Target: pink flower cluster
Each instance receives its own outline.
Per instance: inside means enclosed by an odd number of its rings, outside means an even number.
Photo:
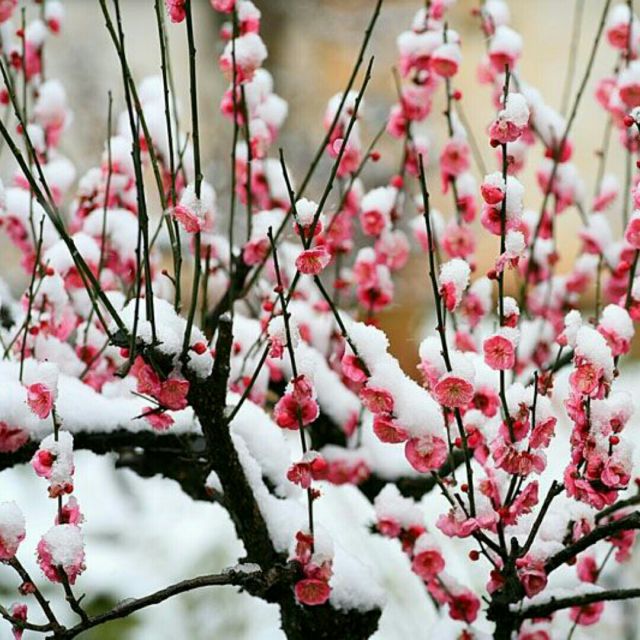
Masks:
[[[305,198],[298,201],[295,206],[295,215],[294,230],[301,237],[304,248],[295,261],[296,268],[302,274],[315,276],[319,274],[327,267],[331,260],[331,254],[324,243],[324,239],[321,235],[325,223],[324,216],[319,212],[319,208],[316,203]]]
[[[464,548],[470,562],[488,561],[482,575],[487,601],[526,613],[527,601],[553,586],[549,558],[603,525],[616,525],[629,511],[616,504],[632,486],[633,468],[629,433],[633,399],[616,387],[620,359],[630,352],[640,309],[640,178],[630,172],[628,189],[606,172],[603,156],[591,202],[573,155],[572,124],[523,77],[523,39],[510,25],[509,6],[502,0],[488,0],[474,13],[488,45],[477,71],[494,111],[479,145],[465,126],[463,93],[456,88],[463,62],[461,36],[448,25],[449,0],[428,1],[398,38],[397,102],[391,106],[384,129],[401,149],[401,162],[378,183],[365,186],[363,169],[382,158],[374,144],[365,152],[367,110],[360,94],[349,88],[328,100],[322,124],[327,135],[317,155],[333,163],[326,198],[311,200],[311,173],[298,185],[298,167],[271,156],[289,109],[264,66],[268,53],[261,36],[261,12],[251,0],[210,0],[223,19],[218,64],[228,83],[219,110],[234,128],[233,194],[246,209],[246,233],[235,247],[217,225],[220,211],[216,191],[195,172],[200,165],[194,136],[178,132],[178,105],[160,77],[130,87],[141,128],[121,116],[98,164],[82,176],[74,193],[75,168],[62,154],[61,137],[73,118],[61,83],[42,74],[45,35],[59,31],[61,12],[43,7],[42,22],[16,33],[18,44],[7,42],[7,60],[34,103],[17,135],[33,141],[33,161],[48,179],[46,202],[33,197],[31,182],[19,170],[0,199],[0,223],[20,252],[32,286],[15,306],[6,365],[15,375],[19,406],[0,420],[0,453],[15,452],[49,419],[54,431],[40,443],[30,463],[59,503],[54,524],[37,545],[38,562],[49,581],[74,583],[85,567],[81,512],[74,493],[73,422],[58,394],[81,388],[109,399],[122,391],[141,414],[144,428],[162,432],[191,413],[193,376],[211,382],[221,315],[228,309],[233,328],[227,372],[230,407],[223,407],[239,457],[270,533],[276,519],[262,501],[307,500],[308,531],[298,521],[272,544],[279,554],[291,544],[301,573],[292,588],[300,605],[318,606],[340,602],[338,567],[312,514],[323,482],[355,485],[364,492],[385,481],[375,501],[377,532],[398,542],[429,596],[473,639],[482,598],[453,577],[455,563],[445,556],[445,537]],[[604,33],[617,61],[612,73],[598,81],[595,95],[630,161],[640,153],[640,73],[638,20],[620,3],[608,16]],[[406,376],[379,326],[400,288],[394,281],[410,259],[409,226],[428,261],[424,281],[435,299],[435,331],[419,344],[419,380]],[[140,174],[153,169],[174,270],[169,270],[159,250],[141,255],[149,213]],[[25,537],[25,519],[12,502],[0,504],[0,560],[12,561]],[[416,503],[401,496],[397,487],[433,485],[443,499],[428,528]],[[575,216],[581,217],[579,257],[564,271],[558,216]],[[630,528],[604,538],[616,563],[628,560],[636,535]],[[596,585],[603,570],[592,548],[576,559],[578,580]],[[193,299],[180,298],[182,250],[190,250],[196,266]],[[535,619],[512,631],[521,640],[550,639],[551,621]],[[570,609],[569,619],[580,625],[596,624],[605,606],[598,602]],[[524,188],[526,162],[537,155],[538,212]],[[499,250],[480,274],[478,232],[487,232]],[[187,0],[164,0],[171,22],[190,20]],[[563,437],[563,424],[570,426],[567,453],[559,466],[553,441]],[[16,0],[0,1],[0,22],[11,20]],[[61,212],[70,236],[61,240],[58,217],[48,215],[49,203]],[[272,428],[269,439],[253,427],[251,410]],[[616,236],[613,212],[621,204],[624,233]],[[278,441],[285,448],[282,456],[260,456]],[[15,605],[13,622],[26,620],[25,605]],[[437,117],[445,133],[440,141],[432,134]],[[427,194],[436,190],[441,212],[432,207]],[[405,221],[409,206],[419,215]]]
[[[480,606],[480,600],[471,590],[461,585],[451,576],[445,572],[446,563],[442,551],[432,535],[428,533],[422,523],[420,511],[416,510],[411,500],[400,496],[389,487],[376,498],[375,504],[377,519],[376,528],[381,535],[400,541],[403,550],[411,562],[411,569],[424,583],[431,596],[441,605],[447,605],[449,615],[452,619],[470,623],[476,620]]]
[[[332,575],[332,559],[324,554],[314,552],[314,536],[299,530],[296,535],[295,558],[302,568],[304,577],[295,584],[294,589],[296,599],[302,604],[309,606],[316,606],[324,604],[328,601],[331,594],[331,589],[329,582]]]
[[[308,452],[304,455],[302,460],[291,465],[287,472],[287,477],[291,482],[300,486],[304,489],[308,489],[311,486],[312,480],[319,480],[326,479],[329,466],[327,462],[321,455],[316,452]]]
[[[55,431],[57,432],[48,436],[41,442],[31,461],[32,466],[37,475],[49,480],[49,496],[53,498],[72,493],[74,489],[73,478],[75,468],[73,456],[73,437],[68,431]]]
[[[45,576],[52,582],[61,582],[66,578],[70,584],[74,584],[77,578],[85,569],[85,558],[83,538],[79,527],[73,524],[61,524],[53,526],[41,539],[37,548],[37,561]]]
[[[273,414],[276,424],[283,429],[297,430],[309,425],[315,421],[319,414],[319,408],[315,396],[315,392],[312,381],[303,374],[291,380],[283,396],[279,399],[274,408]]]
[[[187,397],[189,389],[189,382],[179,375],[173,374],[164,379],[154,369],[150,364],[146,363],[142,356],[136,356],[131,372],[137,381],[137,392],[150,398],[156,403],[156,407],[146,407],[143,416],[155,430],[162,431],[170,427],[174,421],[168,411],[177,411],[186,408],[188,404]]]
[[[572,451],[570,463],[565,470],[564,478],[568,493],[577,499],[586,502],[599,509],[611,504],[617,499],[619,491],[626,488],[631,478],[631,453],[621,434],[632,413],[632,405],[625,393],[610,394],[609,390],[613,377],[614,364],[612,351],[605,337],[592,328],[586,326],[580,328],[576,335],[570,393],[564,404],[573,423],[571,438]]]
[[[18,506],[13,502],[2,502],[0,505],[0,560],[5,561],[9,560],[15,556],[20,544],[24,539],[26,535],[24,517]]]

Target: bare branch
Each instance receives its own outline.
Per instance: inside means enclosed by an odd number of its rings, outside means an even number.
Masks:
[[[208,586],[236,586],[241,587],[254,594],[267,592],[278,583],[284,581],[290,581],[296,573],[296,568],[293,564],[285,566],[275,566],[266,572],[260,571],[252,571],[248,572],[241,569],[230,569],[220,574],[209,574],[185,580],[169,586],[141,598],[124,600],[109,611],[90,618],[58,635],[61,640],[69,640],[90,629],[118,619],[126,617],[138,611],[163,602],[171,597]]]
[[[637,511],[629,515],[596,527],[593,530],[551,557],[545,564],[545,570],[547,575],[575,556],[593,545],[597,542],[617,533],[623,531],[640,529],[640,512]]]
[[[560,610],[572,607],[580,607],[599,602],[607,601],[626,600],[640,597],[640,588],[635,588],[631,589],[627,589],[607,590],[562,598],[551,598],[549,602],[530,606],[521,611],[518,616],[522,620],[536,618],[544,618]]]

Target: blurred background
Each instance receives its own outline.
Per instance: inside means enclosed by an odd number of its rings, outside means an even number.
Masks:
[[[79,500],[87,514],[86,530],[90,540],[87,572],[79,583],[89,592],[103,594],[90,606],[99,609],[126,595],[139,595],[191,574],[219,569],[236,560],[239,550],[227,517],[215,506],[190,503],[170,481],[143,481],[125,471],[114,474],[110,460],[81,453],[77,470]],[[270,52],[265,67],[275,76],[275,91],[289,102],[289,115],[280,139],[294,177],[301,179],[323,135],[322,120],[328,99],[343,88],[352,69],[374,0],[253,0],[262,12],[262,35]],[[62,36],[47,43],[47,75],[63,80],[75,119],[65,135],[60,149],[74,161],[79,176],[99,163],[107,129],[107,92],[113,91],[115,114],[124,108],[116,54],[107,34],[97,0],[65,0],[66,18]],[[524,52],[520,67],[521,77],[539,90],[552,107],[560,108],[567,75],[574,92],[582,77],[605,0],[509,0],[513,27],[524,36]],[[276,610],[225,589],[184,596],[136,618],[86,635],[89,639],[113,640],[235,638],[278,638]],[[219,113],[219,102],[226,85],[216,65],[222,46],[218,33],[220,22],[206,0],[194,0],[200,95],[201,130],[205,177],[217,188],[222,218],[228,200],[231,126]],[[395,97],[392,69],[397,60],[396,36],[408,27],[421,4],[420,0],[385,0],[369,52],[375,56],[374,76],[366,95],[362,139],[365,148],[382,124]],[[463,92],[462,105],[489,171],[498,168],[494,152],[484,132],[494,113],[488,88],[475,83],[476,65],[486,47],[474,10],[479,0],[459,0],[450,13],[449,25],[462,36],[464,61],[454,86]],[[414,367],[421,329],[430,312],[424,257],[416,255],[396,281],[396,303],[382,318],[393,348],[408,372]],[[358,545],[362,555],[381,555],[382,577],[392,599],[378,638],[429,637],[423,624],[427,603],[411,573],[397,574],[393,548],[360,538],[345,542]],[[602,45],[572,133],[576,163],[586,184],[587,203],[593,194],[597,151],[601,148],[605,123],[604,114],[593,98],[594,82],[614,68],[614,53]],[[121,0],[129,59],[136,81],[160,71],[152,0]],[[19,468],[0,475],[0,499],[13,498],[26,507],[31,532],[25,548],[35,548],[38,534],[48,526],[48,503],[42,483]],[[383,159],[369,165],[363,176],[366,189],[386,183],[398,166],[402,143],[384,136],[379,145]],[[187,116],[188,86],[186,43],[183,25],[169,25],[174,74],[179,99]],[[562,271],[579,252],[577,211],[570,209],[558,220]],[[9,242],[0,238],[0,274],[19,295],[27,279]],[[524,173],[525,207],[537,209],[542,198],[534,179],[539,156],[532,153]],[[328,517],[367,520],[367,513],[347,487],[341,495],[346,496]],[[442,105],[435,104],[431,117],[431,157],[436,159],[445,133]],[[574,74],[567,67],[576,3],[582,2],[581,33]],[[478,271],[484,272],[496,257],[495,240],[479,232]],[[624,180],[624,154],[614,137],[607,169]],[[438,194],[438,173],[431,168],[433,203],[448,218],[451,214],[451,198]],[[329,164],[325,161],[307,195],[317,199],[327,176]],[[5,149],[0,162],[4,182],[9,183],[12,167]]]
[[[277,144],[283,147],[294,178],[301,179],[323,135],[322,120],[327,100],[346,85],[374,4],[373,0],[257,0],[262,16],[262,33],[270,54],[265,66],[274,75],[276,92],[289,102],[289,115]],[[79,176],[98,163],[106,137],[107,93],[112,90],[116,115],[123,107],[119,67],[96,0],[67,0],[64,34],[47,45],[47,74],[63,79],[74,114],[73,127],[64,134],[61,150],[74,161]],[[604,3],[599,0],[511,0],[512,26],[524,36],[525,44],[520,69],[522,79],[540,90],[550,105],[560,109],[567,79],[572,90],[570,104],[584,72]],[[219,103],[226,84],[216,65],[222,46],[218,33],[221,21],[206,0],[194,1],[198,57],[198,71],[204,174],[220,194],[220,218],[224,220],[229,184],[231,126],[219,113]],[[391,69],[397,61],[396,36],[408,27],[421,3],[415,0],[385,0],[369,51],[375,58],[374,75],[367,92],[362,130],[365,147],[380,128],[396,95]],[[476,84],[476,65],[486,48],[474,11],[479,0],[459,0],[450,11],[450,25],[462,36],[464,61],[453,86],[463,92],[462,106],[489,172],[498,168],[495,154],[484,132],[493,115],[489,88]],[[382,315],[390,334],[393,347],[404,364],[414,367],[417,336],[429,304],[425,283],[424,258],[413,258],[396,284],[398,292],[394,306]],[[588,204],[595,187],[597,151],[601,148],[605,126],[603,112],[593,98],[594,81],[613,70],[614,54],[606,45],[601,47],[572,132],[575,149],[574,159],[585,182]],[[152,0],[121,0],[130,63],[136,81],[159,73],[159,59]],[[168,24],[178,97],[182,104],[184,127],[189,128],[186,38],[182,25]],[[366,189],[386,183],[398,166],[402,143],[384,135],[378,146],[383,158],[377,163],[370,163],[362,175]],[[558,221],[561,255],[560,272],[570,265],[579,249],[577,212],[570,208]],[[0,267],[16,293],[22,291],[27,280],[9,243],[0,238]],[[435,161],[445,134],[442,104],[436,100],[430,120],[431,185],[439,184]],[[533,151],[521,178],[525,184],[525,208],[538,209],[542,197],[534,179],[541,153]],[[478,227],[478,268],[483,273],[496,256],[497,242]],[[606,169],[624,181],[624,155],[614,136]],[[567,69],[575,15],[580,18],[581,31],[574,71]],[[307,194],[319,198],[330,165],[326,159]],[[451,199],[432,188],[433,202],[446,218],[451,215]],[[0,162],[4,176],[10,176],[6,151]],[[406,216],[415,215],[408,205]]]

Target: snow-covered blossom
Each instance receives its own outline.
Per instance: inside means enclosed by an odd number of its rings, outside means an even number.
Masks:
[[[622,2],[611,7],[606,22],[606,32],[608,41],[613,47],[624,50],[628,47],[630,35],[629,30],[630,24],[633,24],[634,20],[629,11],[629,7]]]
[[[236,38],[232,41],[228,42],[220,58],[220,67],[230,80],[234,73],[234,58],[235,60],[235,70],[237,82],[241,83],[252,79],[255,72],[262,64],[267,57],[267,49],[258,33],[250,32]]]
[[[24,539],[26,534],[25,527],[25,520],[21,511],[15,502],[2,502],[0,505],[0,560],[9,560],[14,557],[20,544]]]
[[[621,306],[610,304],[603,309],[601,318],[598,326],[598,330],[605,338],[611,350],[612,355],[617,356],[628,352],[632,338],[635,332],[632,319],[627,311]]]
[[[506,98],[506,103],[504,107],[498,114],[497,118],[492,124],[490,128],[490,134],[491,138],[495,143],[504,144],[513,142],[521,136],[527,126],[529,119],[529,108],[525,97],[519,93],[509,93]]]
[[[51,412],[58,393],[58,377],[59,373],[58,366],[53,363],[44,362],[38,363],[32,360],[27,363],[23,380],[27,389],[27,403],[30,409],[41,419],[47,418]]]
[[[620,98],[627,108],[631,109],[640,105],[640,61],[634,59],[630,65],[622,70],[618,78],[618,89]]]
[[[512,70],[522,53],[522,36],[506,25],[500,25],[496,29],[490,42],[489,49],[489,57],[494,68],[498,72],[503,72],[506,65]]]
[[[558,337],[558,342],[563,346],[569,346],[574,347],[576,342],[578,331],[582,326],[583,322],[580,312],[576,310],[572,310],[564,317],[564,329]]]
[[[85,570],[85,560],[84,541],[81,531],[77,526],[70,524],[62,524],[51,527],[40,540],[37,547],[37,557],[38,563],[45,576],[52,582],[62,582],[63,578],[61,572],[62,571],[71,585],[75,584],[76,579]]]
[[[288,345],[287,328],[285,322],[284,316],[278,315],[271,319],[268,326],[268,333],[270,344],[269,356],[273,358],[282,358],[285,349]],[[300,336],[298,326],[296,322],[293,318],[289,318],[289,334],[291,338],[291,348],[296,349],[300,341]]]
[[[498,205],[505,198],[506,184],[501,172],[495,172],[486,176],[485,177],[480,188],[482,197],[487,204],[493,206]]]
[[[604,337],[596,330],[587,326],[582,326],[577,332],[574,359],[576,366],[571,378],[574,388],[584,394],[601,394],[604,386],[608,384],[613,379],[614,366],[612,352]]]
[[[296,221],[296,227],[301,227],[307,238],[313,228],[313,235],[317,235],[322,231],[324,224],[324,215],[321,214],[316,217],[318,210],[318,204],[306,198],[302,198],[295,203]],[[317,224],[313,227],[314,221]]]
[[[285,393],[277,403],[274,408],[274,418],[277,424],[282,428],[296,430],[315,421],[319,414],[319,410],[312,381],[308,379],[305,375],[301,375],[290,382]]]
[[[213,217],[215,209],[215,193],[212,188],[204,182],[201,186],[201,193],[200,197],[197,196],[194,184],[188,185],[183,191],[179,202],[173,210],[172,215],[180,224],[187,233],[194,233],[210,229],[213,223]]]
[[[463,407],[472,401],[474,391],[473,380],[475,371],[472,363],[464,354],[453,352],[450,355],[451,371],[448,371],[439,377],[433,388],[433,394],[437,401],[444,406],[451,408],[458,408]]]
[[[291,465],[287,472],[287,479],[293,483],[300,485],[304,490],[310,487],[312,480],[322,479],[326,479],[329,466],[327,462],[321,455],[314,451],[309,451],[304,455],[302,460]]]
[[[440,272],[440,292],[443,298],[444,304],[449,311],[454,311],[459,305],[462,299],[463,294],[469,283],[470,269],[469,265],[466,261],[459,258],[455,258],[441,265]]]
[[[445,569],[445,562],[439,546],[429,534],[423,533],[416,541],[413,551],[412,571],[425,581],[429,581],[437,577]]]
[[[379,187],[367,193],[363,198],[361,204],[360,222],[364,233],[371,236],[379,236],[385,228],[389,227],[391,220],[391,214],[396,202],[397,196],[397,190],[393,187]]]
[[[462,57],[459,44],[452,42],[448,42],[440,45],[431,53],[430,67],[434,72],[440,76],[448,78],[452,77],[457,73]]]
[[[43,440],[33,457],[31,463],[37,475],[49,480],[49,494],[51,498],[73,492],[74,461],[73,456],[73,437],[69,432],[61,430],[57,434],[51,434]]]

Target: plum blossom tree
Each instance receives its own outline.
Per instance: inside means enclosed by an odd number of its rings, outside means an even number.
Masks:
[[[252,0],[211,0],[211,9],[222,15],[219,67],[229,83],[219,105],[233,132],[230,193],[220,198],[201,170],[196,44],[191,0],[155,0],[154,17],[162,64],[160,74],[137,83],[131,73],[119,0],[98,0],[120,69],[125,105],[114,127],[110,95],[107,139],[99,163],[75,181],[75,168],[59,148],[73,121],[62,82],[44,74],[45,44],[62,30],[65,10],[58,0],[0,1],[2,92],[14,120],[0,123],[0,133],[17,166],[2,190],[0,225],[19,250],[30,284],[17,302],[3,293],[0,374],[0,470],[28,462],[52,498],[51,523],[34,550],[25,549],[26,521],[16,501],[0,502],[0,562],[20,579],[15,604],[0,604],[0,615],[12,633],[67,640],[193,589],[231,584],[280,607],[282,629],[288,638],[370,638],[384,609],[384,593],[362,564],[335,543],[315,508],[327,484],[352,485],[374,504],[370,533],[397,543],[441,618],[450,619],[446,637],[542,640],[556,637],[557,621],[567,611],[572,628],[598,624],[609,601],[640,597],[640,588],[606,589],[599,584],[605,564],[630,560],[640,519],[628,427],[634,410],[631,396],[618,388],[620,358],[629,353],[640,310],[640,186],[631,169],[640,149],[640,25],[630,3],[604,1],[590,56],[566,116],[560,113],[520,74],[523,39],[511,26],[506,0],[483,0],[473,12],[488,49],[478,64],[479,83],[488,87],[495,112],[484,142],[495,151],[495,170],[488,171],[464,116],[462,92],[454,87],[463,59],[460,35],[448,24],[447,11],[456,0],[428,0],[397,40],[396,101],[378,134],[363,145],[364,96],[375,67],[367,52],[383,3],[375,1],[347,87],[330,99],[323,118],[324,136],[305,173],[287,166],[285,149],[273,153],[288,110],[264,64],[269,54],[260,34],[261,12]],[[111,453],[139,474],[170,477],[194,500],[218,503],[227,510],[246,554],[223,573],[192,577],[90,616],[79,594],[83,573],[91,571],[91,548],[85,548],[82,508],[75,496],[75,450]],[[410,378],[391,352],[377,315],[394,301],[394,280],[410,256],[409,227],[428,264],[423,284],[433,295],[435,322],[420,345],[418,371]],[[607,174],[603,152],[592,203],[574,163],[571,132],[600,47],[612,48],[617,62],[610,76],[598,79],[595,95],[628,160],[626,184]],[[166,20],[184,26],[188,47],[189,119],[180,118]],[[555,220],[568,208],[580,214],[582,253],[564,275],[555,271],[561,249]],[[400,168],[386,183],[365,189],[362,177],[368,164],[381,159],[376,144],[385,133],[401,147]],[[497,253],[487,273],[477,273],[475,219],[496,241]],[[76,621],[66,625],[37,586],[45,579],[60,588]],[[529,210],[519,175],[535,147],[545,152],[536,173],[540,194],[527,194]],[[427,170],[440,172],[439,188],[451,197],[451,214],[431,208]],[[486,586],[481,593],[455,576],[460,559],[476,564]],[[433,153],[430,123],[440,120],[447,134],[438,154]],[[419,501],[430,492],[441,495],[440,512],[424,511]],[[43,576],[31,575],[19,558],[34,551]],[[327,166],[323,188],[312,201],[309,186]],[[444,117],[431,111],[438,94],[444,94]],[[612,221],[620,210],[623,230],[617,239]],[[594,314],[581,313],[594,288]],[[457,558],[449,553],[448,539],[459,541]]]

